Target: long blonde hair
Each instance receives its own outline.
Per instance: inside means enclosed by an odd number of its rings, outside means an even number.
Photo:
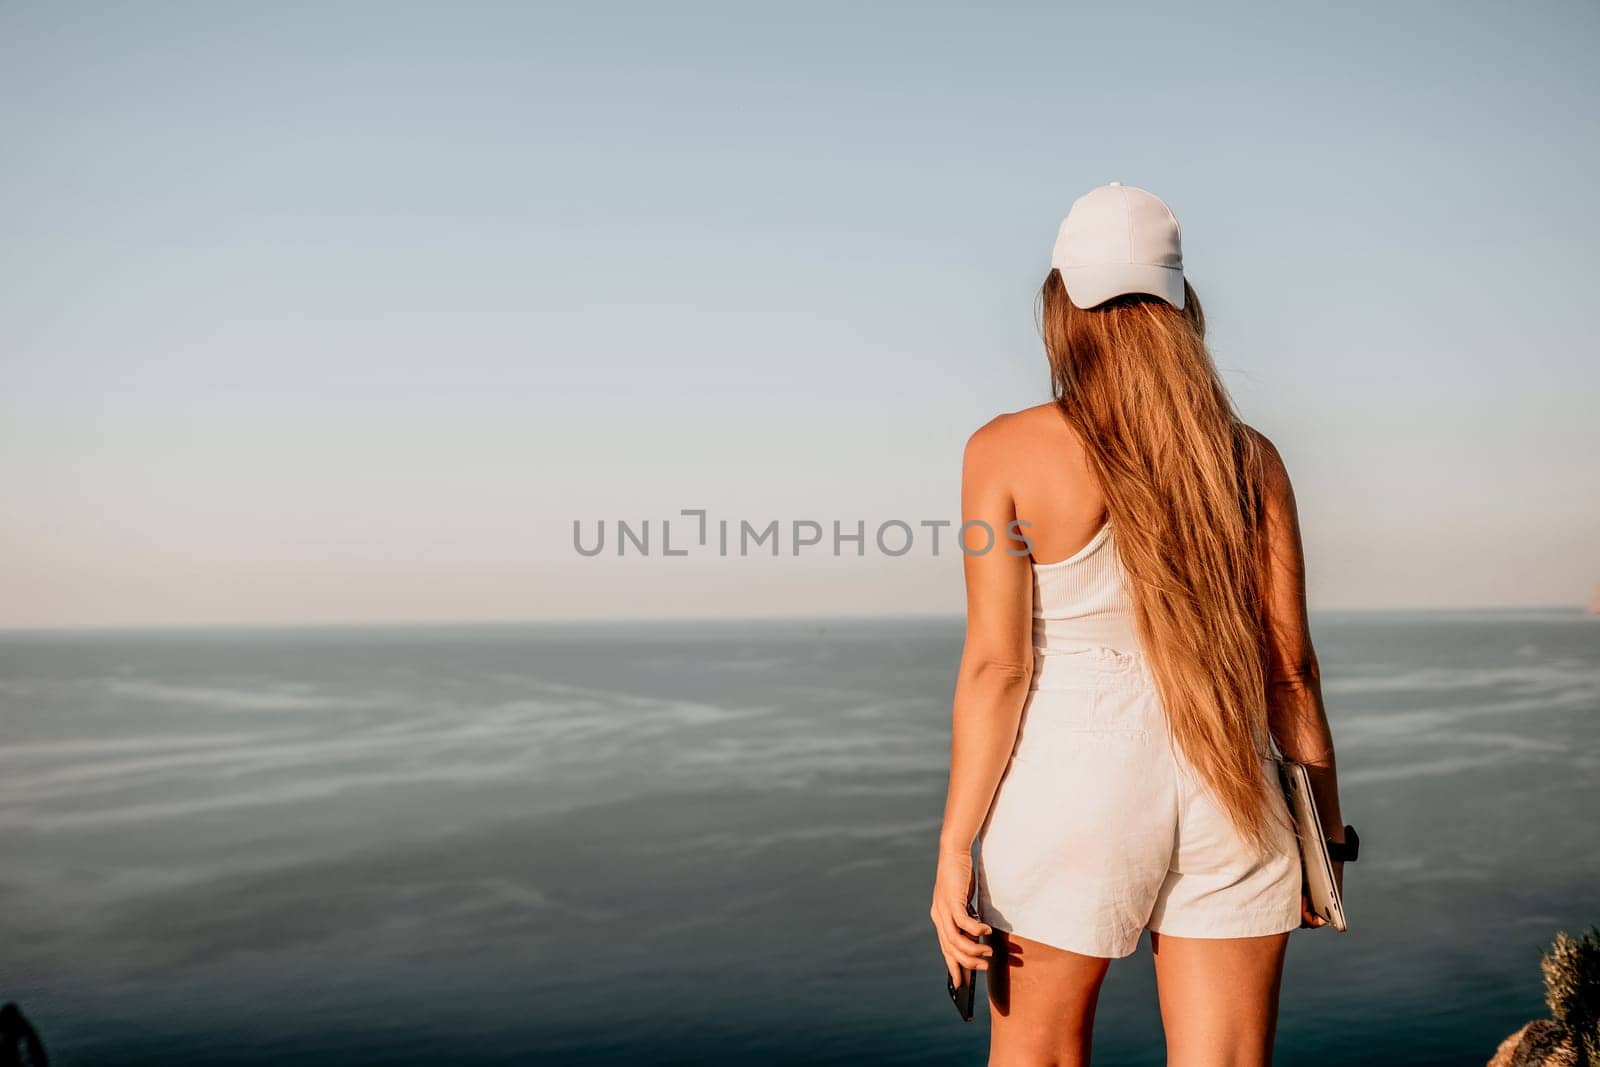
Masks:
[[[1116,544],[1129,580],[1138,633],[1150,663],[1174,741],[1246,840],[1263,849],[1269,837],[1269,783],[1259,757],[1269,754],[1266,652],[1262,589],[1262,467],[1256,438],[1238,416],[1206,346],[1203,310],[1187,281],[1183,311],[1155,297],[1128,294],[1086,311],[1071,304],[1058,272],[1052,269],[1040,292],[1040,326],[1051,365],[1056,402],[1082,439],[1116,530]]]

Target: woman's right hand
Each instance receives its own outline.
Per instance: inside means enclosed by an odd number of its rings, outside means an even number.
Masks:
[[[1313,911],[1308,895],[1303,886],[1302,891],[1302,928],[1315,928],[1328,925],[1327,920],[1323,919]],[[1343,882],[1344,860],[1332,862],[1336,887],[1341,898],[1343,894]]]
[[[930,916],[936,930],[951,982],[958,987],[963,983],[962,968],[981,972],[988,969],[988,960],[993,954],[993,948],[976,940],[992,931],[989,925],[971,916],[966,909],[973,887],[973,871],[970,851],[942,850],[939,856]]]

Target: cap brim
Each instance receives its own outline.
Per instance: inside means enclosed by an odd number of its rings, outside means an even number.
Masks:
[[[1184,307],[1185,299],[1184,275],[1181,269],[1152,264],[1121,263],[1076,267],[1059,268],[1068,295],[1074,306],[1084,309],[1092,308],[1117,296],[1133,293],[1141,293],[1159,297],[1180,310]]]

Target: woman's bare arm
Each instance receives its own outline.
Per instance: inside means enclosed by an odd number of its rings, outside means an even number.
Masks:
[[[1340,809],[1334,746],[1321,692],[1319,665],[1310,634],[1306,598],[1303,548],[1293,488],[1281,456],[1267,438],[1256,433],[1264,457],[1264,534],[1267,552],[1264,585],[1268,655],[1269,725],[1285,757],[1306,765],[1325,834],[1331,841],[1342,841],[1344,823]]]
[[[974,527],[966,533],[964,565],[967,607],[966,638],[955,690],[952,715],[951,769],[940,846],[943,851],[968,852],[985,818],[1014,745],[1033,670],[1032,621],[1032,575],[1024,545],[1012,537],[1015,507],[1006,479],[1001,426],[998,419],[978,431],[967,443],[962,480],[962,523],[983,522],[993,534],[992,542],[983,527]]]
[[[967,634],[953,700],[950,774],[930,913],[952,981],[961,983],[961,969],[986,970],[994,949],[978,941],[991,927],[966,913],[973,877],[971,848],[987,813],[1014,745],[1032,673],[1032,580],[1028,553],[1012,554],[1023,546],[1011,537],[1016,508],[1005,476],[1004,415],[973,434],[965,450],[962,480],[963,524],[974,523],[963,535],[967,606]],[[994,533],[991,540],[979,522]]]

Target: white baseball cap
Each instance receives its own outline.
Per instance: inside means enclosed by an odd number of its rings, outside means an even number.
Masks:
[[[1086,310],[1122,294],[1141,293],[1157,296],[1181,310],[1186,302],[1179,222],[1165,203],[1150,192],[1114,181],[1093,189],[1076,200],[1062,223],[1052,255],[1052,266],[1058,269],[1073,305]]]

